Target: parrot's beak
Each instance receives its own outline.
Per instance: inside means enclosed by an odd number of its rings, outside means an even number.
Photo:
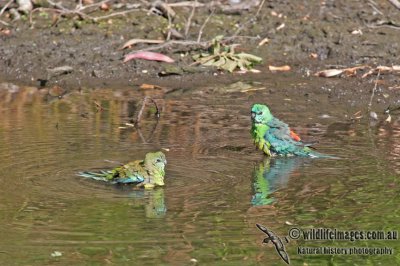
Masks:
[[[251,112],[251,117],[254,121],[256,114],[254,112]]]

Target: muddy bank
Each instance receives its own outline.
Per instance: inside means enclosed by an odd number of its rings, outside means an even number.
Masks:
[[[83,86],[108,87],[137,85],[144,82],[174,86],[193,84],[202,86],[208,83],[227,83],[243,79],[261,80],[267,76],[274,78],[267,65],[290,65],[293,73],[303,76],[313,75],[316,71],[334,66],[343,67],[365,64],[370,66],[383,65],[396,65],[400,50],[398,39],[400,20],[400,12],[386,0],[376,4],[352,1],[265,1],[258,13],[260,2],[248,1],[248,8],[228,12],[220,8],[198,7],[195,11],[186,40],[196,40],[205,21],[210,18],[203,31],[202,40],[210,40],[218,35],[231,36],[238,32],[244,38],[235,38],[234,42],[241,45],[236,49],[263,57],[263,64],[255,67],[262,73],[245,75],[222,73],[212,68],[190,67],[193,62],[191,55],[200,52],[187,45],[173,45],[157,51],[167,54],[176,61],[172,64],[139,60],[123,63],[123,56],[131,51],[149,48],[144,44],[139,44],[130,49],[121,50],[122,45],[131,38],[154,39],[164,39],[168,24],[168,19],[147,12],[143,9],[121,16],[95,22],[80,20],[75,17],[60,17],[55,24],[53,12],[35,12],[32,19],[34,25],[30,25],[28,16],[13,23],[9,17],[10,27],[1,25],[2,29],[10,29],[10,34],[0,33],[0,56],[1,60],[0,79],[22,84],[51,86],[57,84],[65,88],[72,89]],[[176,17],[173,21],[173,27],[182,33],[191,12],[192,7],[175,7]],[[397,76],[386,76],[388,86],[397,87],[399,82]],[[53,74],[50,70],[62,66],[70,66],[72,71]],[[259,41],[268,37],[268,43],[258,47]],[[100,15],[108,14],[110,11],[101,11]]]

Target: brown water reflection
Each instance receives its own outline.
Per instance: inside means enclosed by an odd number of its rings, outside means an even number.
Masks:
[[[263,237],[255,226],[255,222],[267,225],[280,235],[285,235],[292,224],[301,227],[338,227],[342,229],[397,229],[399,188],[397,179],[399,155],[396,137],[399,131],[398,123],[370,128],[366,122],[333,127],[328,127],[341,120],[345,112],[337,107],[327,110],[331,118],[321,118],[322,114],[314,102],[298,97],[282,102],[285,95],[266,91],[245,93],[237,92],[224,93],[222,88],[183,89],[168,93],[160,90],[142,92],[132,88],[114,90],[108,89],[84,89],[67,93],[61,97],[51,96],[46,89],[18,87],[3,83],[0,87],[0,183],[1,230],[0,259],[7,265],[87,264],[150,265],[166,264],[175,265],[201,264],[218,265],[278,265],[282,262],[272,246],[261,245]],[[272,159],[267,161],[253,148],[249,134],[249,106],[260,99],[270,102],[274,111],[306,138],[319,139],[319,151],[341,157],[341,160],[310,160]],[[76,173],[82,170],[111,167],[117,162],[124,162],[143,157],[147,151],[166,149],[168,161],[166,187],[152,191],[133,191],[128,187],[118,188],[77,177]],[[346,264],[351,260],[365,262],[366,257],[298,256],[295,249],[301,242],[292,241],[287,247],[293,264],[321,265],[331,263]],[[142,119],[140,130],[127,126],[135,117],[145,94],[155,99],[162,113],[158,122],[151,108],[147,108]],[[256,184],[267,180],[273,189],[260,191],[261,200],[254,202],[257,193]],[[370,262],[397,263],[396,257],[369,257]],[[399,245],[386,242],[363,242],[344,245]],[[61,252],[61,256],[51,257],[55,250]],[[326,245],[338,245],[343,243],[322,242]],[[100,111],[95,102],[103,106]],[[329,101],[322,97],[318,101]]]

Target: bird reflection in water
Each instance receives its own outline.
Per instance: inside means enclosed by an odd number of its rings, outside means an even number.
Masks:
[[[254,193],[251,202],[253,206],[257,206],[268,205],[272,204],[276,200],[270,195],[280,189],[286,187],[289,180],[294,171],[298,169],[303,159],[295,157],[283,158],[275,158],[265,157],[263,161],[258,164],[255,168],[253,172],[253,189]]]

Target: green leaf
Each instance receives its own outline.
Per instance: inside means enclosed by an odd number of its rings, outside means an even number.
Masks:
[[[237,61],[239,61],[247,68],[249,68],[253,63],[252,62],[245,59],[240,59]]]
[[[199,59],[198,62],[202,64],[206,63],[206,62],[215,58],[217,57],[214,55],[209,55],[211,56],[204,57]]]
[[[221,68],[230,72],[233,72],[237,67],[238,66],[237,61],[232,61],[234,60],[227,59],[225,64],[221,66]]]
[[[239,58],[248,60],[252,62],[258,63],[262,62],[262,58],[251,54],[245,53],[240,53],[235,55],[239,57]]]
[[[244,62],[240,60],[238,61],[237,62],[238,68],[241,70],[247,70],[247,67],[242,63]]]
[[[201,63],[205,66],[213,66],[216,61],[215,59],[212,59],[207,61],[203,63]]]
[[[217,61],[215,61],[213,65],[219,68],[220,67],[226,63],[226,59],[224,57],[220,57]]]
[[[219,36],[216,36],[213,40],[220,42],[223,38],[225,36],[221,35],[217,35]]]

